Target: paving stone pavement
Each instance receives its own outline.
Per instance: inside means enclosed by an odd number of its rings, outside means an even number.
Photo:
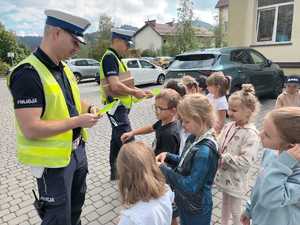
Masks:
[[[15,134],[12,99],[5,84],[5,80],[0,78],[0,153],[0,225],[33,225],[40,224],[40,220],[32,205],[33,197],[31,190],[36,188],[35,180],[32,176],[28,168],[21,165],[17,162],[15,154]],[[104,116],[94,128],[89,129],[90,137],[87,147],[87,152],[89,164],[89,174],[87,179],[88,187],[86,199],[82,215],[82,225],[100,225],[102,224],[111,225],[118,223],[118,216],[121,209],[119,196],[116,183],[109,181],[109,161],[108,163],[110,135],[111,130],[109,120]],[[130,114],[131,121],[134,128],[143,126],[155,122],[155,117],[152,109],[153,99],[149,99],[134,106]],[[82,97],[91,103],[95,104],[100,106],[98,92],[99,86],[94,82],[84,83],[79,85]],[[213,193],[214,199],[213,220],[212,224],[216,225],[220,225],[221,205],[221,193],[214,188]],[[262,105],[262,109],[257,118],[256,123],[259,129],[264,115],[274,107],[275,101],[271,99],[261,100]],[[259,166],[259,161],[251,169],[251,187],[256,176]],[[136,140],[141,140],[150,144],[153,139],[153,134],[142,136],[138,136]],[[151,88],[151,86],[143,87],[144,88]],[[245,197],[249,197],[249,193]]]

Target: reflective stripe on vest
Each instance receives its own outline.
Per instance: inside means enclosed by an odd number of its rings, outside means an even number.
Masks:
[[[117,59],[118,65],[119,73],[123,73],[127,71],[127,68],[125,64],[120,61],[116,54],[112,51],[108,49],[107,49],[102,58],[100,64],[100,96],[102,103],[105,104],[107,99],[107,97],[101,84],[102,83],[101,80],[104,80],[105,78],[103,67],[103,59],[106,55],[111,54]],[[134,100],[133,101],[133,96],[127,95],[125,96],[115,96],[114,99],[119,99],[122,105],[126,106],[125,107],[130,109]]]
[[[72,148],[72,138],[73,134],[72,130],[67,131],[51,137],[38,139],[35,140],[26,138],[22,132],[17,122],[16,121],[17,131],[17,157],[20,163],[27,165],[50,168],[58,168],[67,166],[69,164]],[[38,73],[42,83],[45,97],[45,108],[44,113],[41,118],[43,120],[64,120],[70,117],[66,101],[60,86],[52,74],[42,62],[35,56],[32,54],[17,65],[14,70],[22,64],[30,64]],[[64,62],[64,72],[70,84],[76,108],[79,114],[81,113],[81,109],[80,94],[75,77],[69,67]],[[81,134],[84,140],[87,141],[87,130],[82,128],[81,130]],[[13,71],[8,78],[8,87],[10,84],[10,77]]]

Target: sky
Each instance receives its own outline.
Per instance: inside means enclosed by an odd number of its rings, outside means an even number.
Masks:
[[[0,22],[5,26],[7,30],[14,31],[17,35],[22,36],[32,35],[35,36],[42,35],[43,28],[46,17],[44,13],[44,9],[56,9],[61,10],[80,16],[87,18],[92,23],[91,27],[87,31],[88,33],[97,31],[99,16],[104,13],[111,17],[116,27],[124,24],[128,24],[139,28],[143,26],[145,21],[155,19],[159,23],[165,23],[177,18],[177,9],[179,5],[179,0],[59,0],[0,0]],[[218,11],[214,8],[218,0],[193,0],[194,6],[193,10],[195,18],[202,20],[211,24],[216,24],[215,17]]]

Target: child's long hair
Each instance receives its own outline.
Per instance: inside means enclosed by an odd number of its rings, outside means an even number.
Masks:
[[[182,118],[187,117],[192,119],[196,122],[202,126],[206,124],[209,129],[213,126],[214,118],[214,113],[213,108],[209,101],[207,97],[201,94],[189,94],[184,97],[180,102],[177,108],[178,115]]]
[[[117,160],[117,170],[119,178],[119,188],[122,199],[123,204],[128,205],[134,204],[139,201],[147,201],[161,197],[166,192],[165,179],[155,161],[155,157],[153,151],[147,145],[142,142],[131,142],[123,145],[118,155]]]
[[[285,143],[292,144],[299,144],[300,142],[300,108],[298,107],[283,107],[274,110],[270,112],[267,116],[269,116],[273,122],[273,123],[277,129],[279,134],[281,138]]]
[[[219,87],[219,97],[225,96],[230,87],[230,78],[226,76],[221,72],[214,72],[207,78],[206,82],[207,86],[215,86]]]
[[[251,84],[243,84],[242,87],[242,89],[233,93],[229,98],[229,102],[232,101],[236,100],[240,101],[242,106],[249,110],[248,120],[254,119],[260,109],[260,104],[256,96],[255,95],[255,90],[253,85]]]

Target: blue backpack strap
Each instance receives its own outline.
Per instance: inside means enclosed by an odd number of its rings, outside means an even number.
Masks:
[[[218,159],[220,158],[220,155],[217,149],[217,147],[215,143],[216,142],[211,141],[213,140],[207,139],[205,139],[201,141],[201,144],[203,144],[207,146],[212,150],[213,150],[212,152],[217,155]]]

